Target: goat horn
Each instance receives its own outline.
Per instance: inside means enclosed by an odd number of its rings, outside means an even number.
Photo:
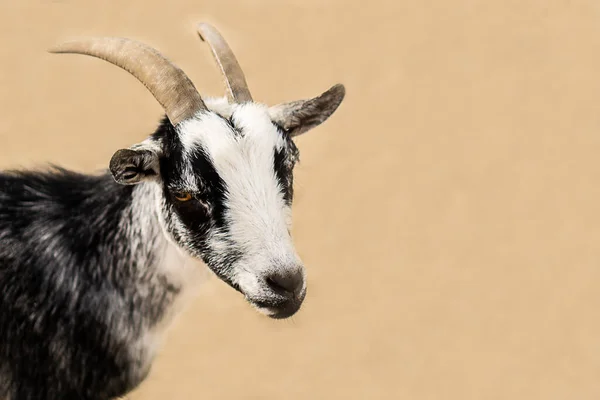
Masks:
[[[90,38],[64,43],[48,50],[52,53],[68,53],[88,55],[102,59],[127,71],[143,83],[161,105],[170,121],[174,125],[191,117],[199,111],[207,108],[194,85],[184,72],[154,49],[141,43],[123,38]]]
[[[219,32],[212,25],[205,23],[200,23],[197,28],[198,33],[201,39],[207,42],[211,49],[214,57],[221,70],[224,77],[228,92],[228,97],[231,101],[241,103],[253,101],[243,72],[235,56],[227,43]]]

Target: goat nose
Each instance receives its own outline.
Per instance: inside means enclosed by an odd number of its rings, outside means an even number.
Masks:
[[[279,294],[288,297],[298,296],[302,290],[304,285],[304,275],[301,268],[295,268],[291,270],[273,272],[266,277],[266,282],[270,289]]]

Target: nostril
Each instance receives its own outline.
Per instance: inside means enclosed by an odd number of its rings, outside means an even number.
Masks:
[[[280,283],[280,279],[278,282],[278,279],[273,277],[267,277],[266,281],[269,287],[277,291],[287,291],[287,290],[284,285]]]
[[[270,274],[265,280],[267,284],[273,291],[282,295],[290,296],[291,295],[297,295],[301,290],[303,286],[304,280],[303,275],[301,271],[295,271],[293,272],[281,272]]]

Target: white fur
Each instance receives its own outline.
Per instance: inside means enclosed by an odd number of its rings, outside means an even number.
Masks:
[[[156,265],[147,267],[156,269],[156,276],[160,275],[166,277],[170,283],[179,288],[180,292],[160,322],[152,327],[148,327],[145,333],[130,349],[132,356],[138,360],[138,373],[143,375],[150,366],[168,331],[174,321],[197,294],[200,286],[208,277],[208,269],[202,261],[189,255],[172,240],[165,228],[160,210],[162,206],[161,190],[159,184],[153,180],[142,184],[136,188],[132,210],[136,214],[137,226],[142,230],[139,235],[131,234],[132,238],[154,238],[152,245],[153,249],[160,255]],[[128,321],[122,321],[114,331],[124,334]]]
[[[230,118],[233,111],[233,106],[226,97],[209,97],[203,99],[208,109],[226,118]]]
[[[178,128],[178,133],[185,148],[189,151],[201,146],[212,162],[227,188],[227,200],[228,209],[226,217],[229,223],[229,237],[241,248],[244,255],[234,270],[234,281],[239,284],[246,295],[260,296],[262,284],[259,280],[268,272],[279,267],[285,268],[300,266],[301,262],[295,250],[288,230],[291,219],[291,211],[284,201],[273,166],[274,149],[280,149],[286,144],[271,120],[266,106],[254,103],[232,105],[212,102],[211,106],[215,107],[223,114],[232,116],[235,127],[241,131],[241,135],[233,131],[223,119],[212,113],[201,113],[195,118],[184,122]],[[211,238],[211,247],[217,248],[225,244],[217,235]]]

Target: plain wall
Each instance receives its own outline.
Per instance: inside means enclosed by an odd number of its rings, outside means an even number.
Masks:
[[[231,45],[244,69],[255,99],[270,104],[315,96],[339,81],[347,86],[347,100],[329,121],[297,140],[303,161],[297,169],[293,235],[309,274],[308,296],[300,313],[288,321],[272,321],[258,314],[236,293],[213,276],[172,329],[148,379],[130,399],[304,399],[511,399],[600,399],[600,72],[600,2],[593,0],[482,1],[226,0],[36,1],[0,0],[0,166],[4,168],[42,166],[49,161],[90,173],[106,167],[113,152],[142,140],[155,129],[163,111],[142,85],[122,70],[90,57],[48,54],[46,48],[70,38],[89,35],[124,36],[154,45],[184,69],[206,96],[224,94],[221,78],[209,51],[195,33],[195,23],[206,20],[219,28]]]

